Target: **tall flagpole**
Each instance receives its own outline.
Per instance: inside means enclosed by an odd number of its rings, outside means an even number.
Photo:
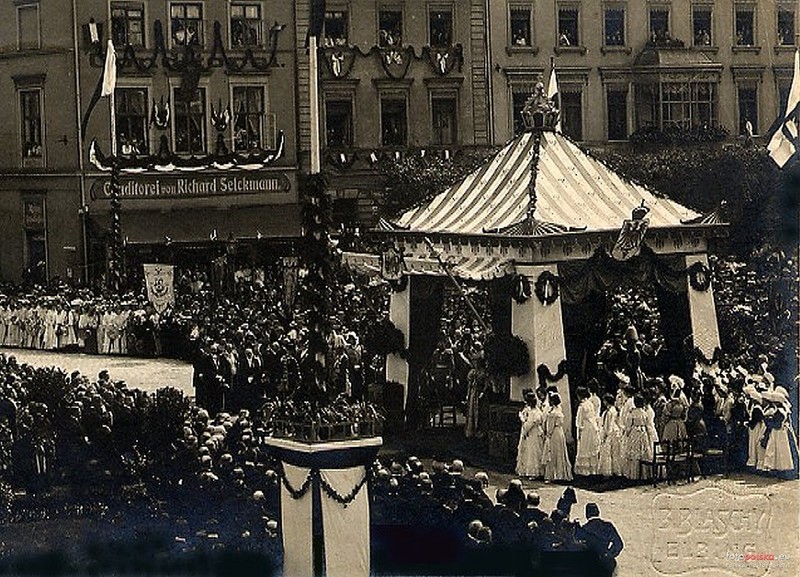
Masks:
[[[311,174],[319,174],[321,170],[319,111],[318,70],[318,55],[317,38],[316,34],[310,34],[309,41],[309,86],[310,108],[310,130]]]
[[[112,163],[110,208],[111,220],[111,256],[109,264],[109,279],[110,287],[113,291],[118,293],[121,288],[122,249],[121,232],[120,172],[117,135],[115,94],[116,90],[116,77],[110,86],[109,95],[110,132]],[[109,40],[108,50],[114,50],[113,44]],[[116,66],[116,58],[113,65]]]

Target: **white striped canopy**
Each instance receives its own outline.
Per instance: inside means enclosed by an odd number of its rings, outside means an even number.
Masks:
[[[544,131],[541,140],[535,185],[536,204],[533,216],[536,222],[556,225],[549,230],[538,226],[536,235],[558,233],[558,227],[596,231],[619,230],[625,219],[630,219],[632,210],[644,203],[649,209],[650,228],[680,227],[683,221],[699,218],[699,214],[622,177],[596,159],[588,155],[569,139],[558,133]],[[468,234],[482,234],[487,230],[502,229],[521,222],[528,216],[530,197],[531,165],[534,160],[534,133],[525,133],[508,144],[477,170],[424,205],[405,212],[396,224],[411,231]]]

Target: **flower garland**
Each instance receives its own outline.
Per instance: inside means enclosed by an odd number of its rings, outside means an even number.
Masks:
[[[722,356],[722,352],[720,347],[715,347],[711,358],[706,357],[699,347],[695,346],[694,349],[694,353],[695,361],[706,366],[711,366],[716,364],[720,361]]]
[[[530,355],[527,345],[520,337],[513,335],[492,335],[486,342],[485,347],[487,367],[491,374],[499,377],[516,376],[522,376],[530,372]]]
[[[278,468],[278,473],[283,485],[289,493],[293,500],[297,500],[303,497],[311,487],[314,481],[318,481],[322,489],[329,498],[345,507],[354,501],[362,489],[371,478],[370,470],[365,467],[364,475],[362,478],[347,495],[342,495],[334,488],[322,478],[320,469],[314,468],[310,469],[303,483],[299,489],[292,487],[285,474],[282,464]]]
[[[518,304],[522,304],[528,301],[531,296],[531,287],[530,282],[525,275],[516,275],[513,280],[512,297]]]
[[[560,279],[550,271],[544,270],[539,276],[535,284],[535,292],[537,297],[541,303],[547,306],[552,304],[559,298],[559,283]]]
[[[407,351],[405,345],[405,337],[402,331],[388,318],[384,318],[383,320],[372,326],[367,334],[366,345],[368,350],[376,354],[383,356],[391,354],[398,354],[401,358],[405,358]]]
[[[543,363],[537,367],[537,374],[539,382],[539,386],[542,388],[546,388],[548,384],[551,384],[560,381],[567,373],[567,362],[565,358],[558,363],[557,371],[554,375],[547,365]]]
[[[687,270],[691,287],[696,291],[700,292],[704,292],[708,290],[711,284],[711,274],[709,269],[703,262],[694,262]]]

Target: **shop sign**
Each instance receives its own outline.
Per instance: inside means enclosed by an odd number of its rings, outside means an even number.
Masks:
[[[291,189],[291,184],[286,175],[281,173],[257,174],[238,174],[154,175],[121,176],[120,181],[120,199],[172,198],[189,198],[262,193],[285,193]],[[96,180],[91,189],[92,200],[111,198],[111,185],[110,180]]]

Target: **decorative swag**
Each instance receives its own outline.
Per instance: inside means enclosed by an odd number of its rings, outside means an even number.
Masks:
[[[592,293],[608,291],[620,286],[634,287],[653,282],[660,287],[671,292],[685,292],[687,288],[687,271],[683,257],[676,255],[656,255],[649,247],[643,246],[640,255],[625,261],[618,261],[610,256],[605,250],[600,249],[587,261],[559,263],[559,286],[564,303],[573,304],[581,302]]]

